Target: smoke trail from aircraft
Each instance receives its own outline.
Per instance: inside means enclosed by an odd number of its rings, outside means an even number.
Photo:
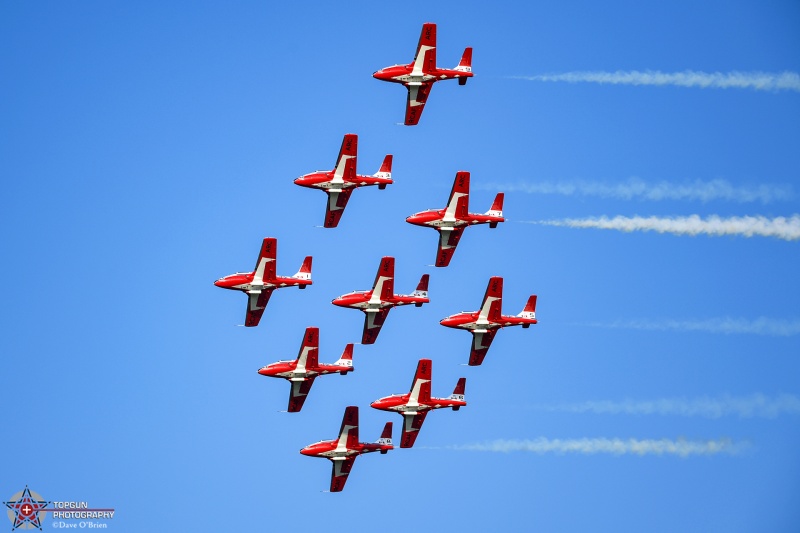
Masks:
[[[682,87],[726,89],[730,88],[749,89],[759,91],[791,91],[800,92],[800,74],[786,71],[778,73],[756,72],[730,72],[726,73],[716,72],[710,73],[687,70],[682,72],[667,73],[658,71],[648,70],[644,71],[579,71],[531,76],[510,76],[510,78],[532,81],[578,83],[586,82],[591,83],[621,85],[675,86]]]
[[[489,183],[473,185],[478,190],[502,190],[508,192],[524,192],[534,194],[557,194],[567,196],[575,195],[628,200],[648,200],[652,201],[671,200],[682,200],[708,202],[715,200],[721,200],[741,203],[758,202],[765,204],[776,201],[791,200],[794,196],[792,188],[787,185],[761,185],[754,187],[735,186],[726,180],[718,179],[707,181],[696,180],[690,183],[676,184],[663,181],[650,183],[638,178],[632,177],[625,181],[613,184],[579,180],[569,181],[547,181],[528,183]]]
[[[534,409],[551,412],[588,413],[597,414],[654,415],[697,417],[716,419],[726,416],[737,416],[741,418],[763,418],[774,419],[781,415],[800,415],[800,397],[788,394],[781,394],[772,398],[759,394],[743,397],[734,397],[726,395],[716,398],[703,397],[694,399],[678,398],[665,398],[647,401],[639,401],[628,399],[621,401],[593,401],[571,404],[534,406]]]
[[[800,239],[800,215],[795,214],[790,217],[767,218],[762,216],[748,216],[724,218],[714,215],[704,219],[697,215],[681,217],[635,217],[616,216],[612,218],[604,216],[596,218],[531,221],[538,224],[579,228],[611,229],[625,232],[650,231],[695,236],[701,234],[716,236],[728,235],[749,237],[756,236],[772,237],[792,241]]]
[[[630,329],[661,331],[697,331],[713,333],[734,334],[751,334],[767,336],[786,337],[800,334],[800,319],[777,319],[765,317],[749,318],[751,319],[725,317],[700,320],[679,320],[669,319],[660,321],[642,320],[618,321],[605,323],[599,322],[581,324],[593,327]]]
[[[659,456],[672,455],[685,458],[694,455],[703,455],[707,456],[723,454],[736,455],[748,447],[745,443],[733,443],[729,438],[700,441],[657,439],[584,438],[580,439],[549,439],[540,437],[532,440],[508,440],[502,439],[481,443],[450,446],[449,449],[469,451],[494,452],[504,453],[517,452],[593,455],[597,454],[626,455],[655,455]]]

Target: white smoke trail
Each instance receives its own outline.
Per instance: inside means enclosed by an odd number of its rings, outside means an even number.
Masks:
[[[765,317],[758,317],[749,319],[724,317],[701,320],[677,320],[671,319],[659,321],[639,320],[617,321],[605,323],[599,322],[586,323],[581,325],[596,327],[649,330],[656,331],[697,331],[728,334],[751,334],[767,336],[792,336],[800,334],[800,319],[777,319]]]
[[[649,183],[638,178],[633,177],[621,183],[611,184],[579,180],[569,181],[521,183],[494,183],[476,184],[474,188],[482,190],[502,190],[508,192],[522,192],[534,194],[556,194],[568,196],[576,195],[629,200],[648,200],[652,201],[671,200],[683,200],[707,202],[715,200],[722,200],[742,203],[759,202],[766,204],[770,202],[793,199],[794,195],[792,188],[786,185],[761,185],[754,187],[735,186],[725,180],[719,179],[708,181],[697,180],[690,183],[676,184],[663,181],[654,183]]]
[[[531,440],[496,440],[483,443],[450,446],[449,449],[459,450],[508,453],[520,451],[541,454],[551,453],[560,454],[601,454],[624,455],[673,455],[684,457],[695,455],[712,455],[723,454],[734,455],[739,453],[748,446],[742,443],[735,443],[726,438],[715,440],[698,441],[659,439],[626,439],[612,438],[550,439],[541,437]]]
[[[579,83],[584,82],[603,84],[623,85],[676,86],[683,87],[716,88],[720,89],[735,88],[774,92],[783,90],[800,92],[800,74],[793,72],[770,73],[762,72],[732,72],[726,73],[716,72],[710,73],[687,70],[682,72],[669,73],[647,70],[645,71],[617,71],[613,72],[595,71],[581,71],[531,76],[510,76],[510,78],[534,81]]]
[[[582,228],[612,229],[626,232],[641,231],[651,231],[694,236],[701,234],[717,236],[732,235],[748,237],[757,236],[775,237],[785,240],[800,240],[800,215],[795,214],[790,217],[778,217],[770,219],[762,216],[748,216],[724,218],[714,215],[702,219],[697,215],[682,217],[632,217],[616,216],[612,218],[604,216],[597,218],[552,220],[531,222],[546,225]]]
[[[737,416],[741,418],[765,418],[774,419],[781,415],[800,415],[800,397],[788,394],[782,394],[772,398],[767,397],[762,394],[755,394],[747,397],[733,397],[726,395],[716,398],[703,397],[694,399],[678,398],[665,398],[647,401],[638,401],[627,399],[623,401],[593,401],[571,404],[534,406],[534,409],[551,412],[588,413],[599,414],[655,415],[698,417],[716,419],[725,416]]]

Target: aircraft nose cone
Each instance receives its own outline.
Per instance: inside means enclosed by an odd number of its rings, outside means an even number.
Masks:
[[[308,455],[313,455],[313,454],[310,449],[310,447],[305,447],[300,450],[300,453],[303,455],[310,456]]]
[[[219,280],[214,281],[214,285],[218,287],[222,287],[222,279],[217,279]]]

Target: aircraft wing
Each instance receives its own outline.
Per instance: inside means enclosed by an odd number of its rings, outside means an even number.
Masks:
[[[245,323],[245,327],[253,327],[258,325],[272,293],[273,289],[263,289],[260,293],[252,294],[248,294],[249,299],[247,309]]]
[[[341,192],[328,192],[328,200],[324,223],[324,227],[328,228],[337,227],[352,192],[352,189],[342,189]]]
[[[291,386],[288,407],[288,412],[298,412],[301,410],[307,396],[313,384],[315,377],[310,377],[302,381],[292,381]]]
[[[470,366],[477,366],[481,365],[487,353],[492,341],[498,330],[499,329],[489,329],[484,332],[473,332],[473,340],[470,354],[469,363]]]
[[[407,86],[408,92],[405,120],[404,125],[416,125],[420,120],[424,107],[434,82],[424,82],[420,85],[411,85]]]
[[[440,267],[444,267],[448,266],[462,235],[464,231],[465,227],[458,228],[454,228],[450,231],[444,230],[440,230],[439,235],[440,236],[435,266]]]
[[[427,411],[423,411],[415,414],[404,414],[404,422],[400,448],[411,448],[413,445],[421,428],[427,414]]]
[[[345,458],[332,459],[333,465],[331,479],[330,492],[337,492],[342,491],[352,468],[357,457],[357,455],[353,455]]]
[[[386,307],[380,309],[375,312],[367,312],[365,319],[362,337],[362,344],[373,344],[375,341],[387,317],[391,307]]]

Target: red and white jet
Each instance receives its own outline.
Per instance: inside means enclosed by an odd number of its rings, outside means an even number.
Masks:
[[[254,271],[247,273],[237,273],[221,278],[214,282],[216,286],[227,289],[242,291],[248,295],[248,301],[245,326],[250,327],[257,326],[262,316],[273,290],[289,286],[296,286],[301,290],[312,284],[311,276],[312,256],[307,256],[304,260],[299,271],[291,277],[281,277],[276,275],[277,240],[273,238],[264,238]]]
[[[283,378],[289,381],[291,385],[288,407],[288,412],[300,412],[316,377],[328,374],[337,373],[344,375],[354,370],[352,360],[353,344],[347,344],[341,357],[334,364],[322,364],[318,362],[319,332],[318,327],[308,327],[305,332],[297,360],[281,361],[265,366],[258,370],[259,374],[269,377]]]
[[[432,360],[428,359],[420,359],[409,393],[389,396],[372,402],[371,407],[382,410],[397,412],[404,417],[404,419],[400,448],[411,448],[415,441],[427,414],[431,409],[446,408],[451,408],[455,411],[462,407],[467,405],[464,398],[466,380],[462,376],[458,381],[452,395],[448,398],[439,398],[431,397]]]
[[[415,291],[410,295],[402,295],[394,294],[394,257],[382,257],[372,290],[366,291],[357,291],[338,297],[332,301],[333,305],[358,309],[366,313],[361,343],[370,345],[374,343],[392,307],[413,304],[417,307],[421,307],[425,303],[429,303],[428,292],[428,286],[429,274],[423,274]]]
[[[393,183],[391,175],[392,155],[386,155],[378,172],[371,176],[357,175],[357,150],[358,136],[354,134],[345,134],[335,167],[332,171],[317,171],[302,176],[294,180],[295,184],[305,187],[321,189],[328,194],[328,201],[324,223],[324,227],[328,228],[337,227],[351,194],[355,188],[364,186],[377,185],[379,189],[385,189],[386,185]]]
[[[449,264],[457,246],[466,227],[470,225],[489,223],[490,228],[495,228],[498,223],[505,221],[502,213],[504,193],[498,192],[489,211],[484,214],[468,213],[469,202],[470,172],[459,171],[456,175],[446,208],[423,211],[407,217],[406,222],[420,226],[431,227],[439,232],[439,243],[435,266],[440,267],[445,267]]]
[[[460,85],[465,85],[468,78],[473,76],[471,65],[472,55],[472,47],[466,48],[458,65],[453,69],[441,69],[436,67],[436,23],[425,23],[423,25],[414,61],[406,65],[396,65],[384,68],[374,73],[373,77],[379,80],[403,84],[408,90],[408,95],[404,125],[416,125],[419,121],[433,84],[438,81],[448,79],[458,79]]]
[[[532,324],[536,324],[535,311],[537,296],[531,294],[522,312],[515,316],[503,315],[501,311],[502,301],[503,277],[492,277],[489,281],[480,311],[471,312],[463,312],[447,317],[439,322],[446,327],[466,329],[472,333],[473,339],[469,361],[469,366],[477,366],[481,364],[487,353],[494,336],[500,328],[520,325],[524,328],[528,328]]]
[[[392,422],[387,422],[379,439],[376,443],[359,443],[358,406],[350,406],[346,408],[338,438],[334,440],[322,441],[309,445],[299,451],[302,455],[326,458],[332,461],[333,465],[330,488],[330,492],[338,492],[343,490],[356,458],[361,454],[379,451],[382,455],[393,449],[392,440]]]

